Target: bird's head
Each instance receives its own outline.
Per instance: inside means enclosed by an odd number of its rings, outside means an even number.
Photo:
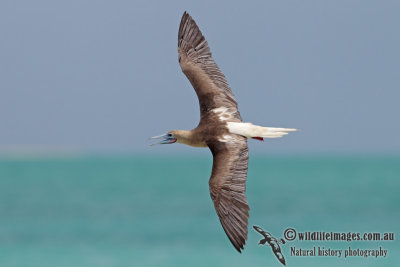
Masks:
[[[152,139],[159,140],[159,141],[153,144],[150,145],[154,146],[152,145],[163,144],[171,144],[177,142],[178,138],[174,133],[176,131],[170,131],[165,134],[159,135],[160,136],[156,136],[149,138]]]

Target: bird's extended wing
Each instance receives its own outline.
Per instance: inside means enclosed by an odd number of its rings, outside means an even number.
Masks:
[[[208,44],[195,22],[188,13],[185,12],[182,17],[179,29],[178,38],[178,48],[179,62],[182,70],[189,80],[196,91],[200,105],[201,119],[212,109],[222,107],[226,108],[232,119],[241,120],[236,100],[228,84],[224,75],[213,60]]]
[[[253,228],[262,235],[264,236],[265,232],[263,229],[259,227],[254,225]]]
[[[208,145],[213,155],[213,164],[211,177],[209,181],[210,190],[210,194],[221,223],[228,237],[236,249],[240,252],[247,239],[248,229],[249,207],[245,196],[247,171],[248,165],[248,153],[247,138],[237,135],[232,135],[231,142],[209,142]]]
[[[253,226],[254,229],[258,232],[265,237],[269,238],[271,241],[271,239],[275,239],[276,240],[270,233],[265,231],[261,228],[257,226]]]

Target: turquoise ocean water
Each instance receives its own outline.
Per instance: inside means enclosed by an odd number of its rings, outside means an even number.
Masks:
[[[242,255],[236,252],[226,236],[217,218],[208,190],[208,181],[212,163],[210,158],[189,157],[170,157],[142,158],[133,156],[105,157],[27,158],[10,158],[4,157],[0,159],[0,266],[194,266],[282,266],[273,255],[270,247],[256,245],[261,236],[252,229],[251,225],[258,225],[279,239],[285,229],[291,226],[298,231],[353,232],[395,232],[395,241],[293,241],[280,246],[288,266],[400,266],[400,208],[400,157],[273,157],[251,156],[247,184],[247,195],[250,206],[249,237]],[[333,256],[319,257],[304,257],[291,255],[291,247],[307,249],[314,246],[336,249],[377,249],[381,248],[389,250],[386,258],[362,257],[338,258]]]

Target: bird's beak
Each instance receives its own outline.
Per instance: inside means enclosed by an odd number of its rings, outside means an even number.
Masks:
[[[176,142],[177,140],[173,135],[166,133],[168,134],[164,134],[157,136],[156,136],[149,138],[150,140],[155,139],[160,141],[149,145],[152,146],[160,144],[171,144]]]

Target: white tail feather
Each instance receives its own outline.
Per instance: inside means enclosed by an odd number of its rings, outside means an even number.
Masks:
[[[235,122],[227,122],[227,125],[230,132],[236,134],[244,136],[248,138],[258,137],[269,138],[278,138],[288,134],[288,132],[297,131],[296,129],[288,128],[263,127],[261,126],[255,125],[251,123]]]

